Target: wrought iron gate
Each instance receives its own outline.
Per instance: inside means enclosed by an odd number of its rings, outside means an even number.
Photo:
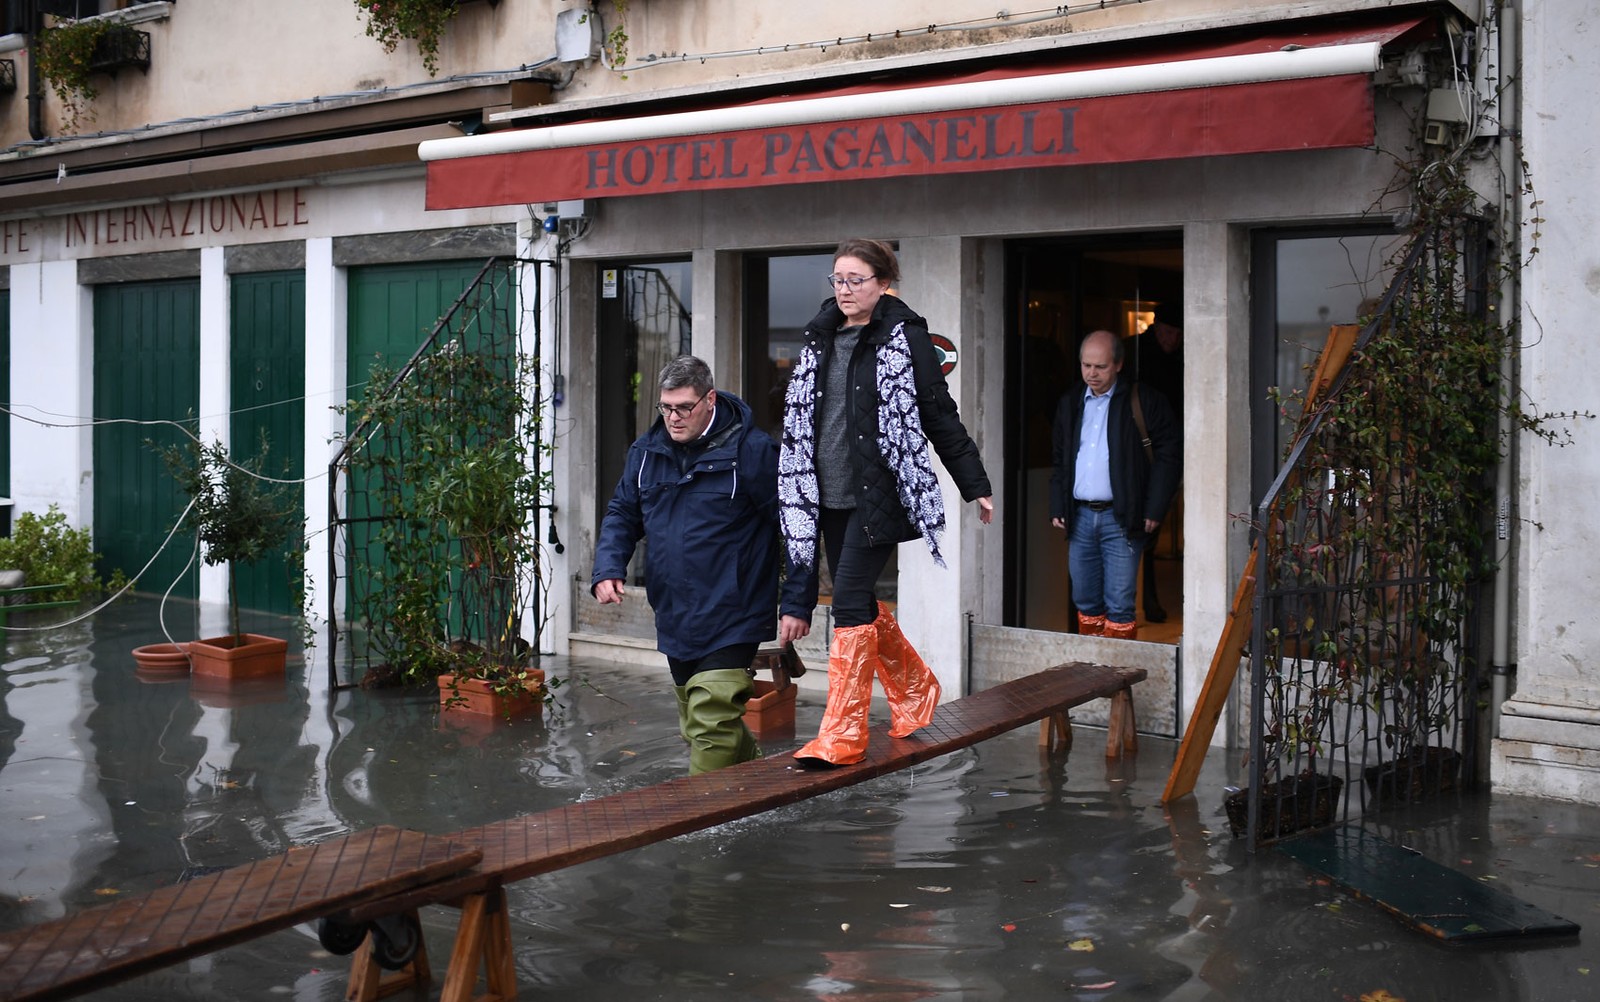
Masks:
[[[329,466],[330,541],[326,599],[331,683],[335,688],[361,678],[365,669],[390,663],[404,646],[403,636],[434,636],[440,649],[459,643],[472,643],[498,656],[538,652],[546,615],[548,576],[541,539],[554,539],[549,488],[549,438],[543,419],[548,403],[541,356],[542,338],[539,310],[518,305],[541,302],[542,263],[494,257],[487,262],[407,362],[379,385],[371,383],[343,445]],[[443,450],[477,449],[484,455],[505,444],[528,459],[530,481],[518,480],[516,521],[522,525],[519,566],[505,566],[503,550],[443,515],[426,498],[441,487],[417,481],[418,465]],[[519,403],[508,410],[490,404],[466,380],[480,378],[517,386]],[[401,573],[402,554],[421,555],[444,572],[423,578]],[[419,435],[408,421],[421,400],[431,433]],[[531,495],[523,487],[532,481],[539,485]],[[342,655],[348,673],[339,678]]]
[[[1491,568],[1486,540],[1493,497],[1490,472],[1501,451],[1495,420],[1500,410],[1498,371],[1505,335],[1487,308],[1493,283],[1485,228],[1480,222],[1456,218],[1423,231],[1409,244],[1394,281],[1355,338],[1354,350],[1325,393],[1283,401],[1305,407],[1288,456],[1256,512],[1257,581],[1251,646],[1250,787],[1227,800],[1230,824],[1257,844],[1473,780],[1478,736],[1478,587]]]

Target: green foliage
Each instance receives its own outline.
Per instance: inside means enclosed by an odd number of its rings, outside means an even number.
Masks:
[[[1473,693],[1466,691],[1474,662],[1475,596],[1496,565],[1486,542],[1494,500],[1493,470],[1509,447],[1500,422],[1557,440],[1544,417],[1510,403],[1500,383],[1501,360],[1514,345],[1490,308],[1500,274],[1481,266],[1482,231],[1460,194],[1436,192],[1406,254],[1386,310],[1365,320],[1364,338],[1328,397],[1307,408],[1304,390],[1279,396],[1279,407],[1302,416],[1295,440],[1306,440],[1299,464],[1275,501],[1271,523],[1263,527],[1265,584],[1276,605],[1266,631],[1266,749],[1276,763],[1315,764],[1338,748],[1376,744],[1402,759],[1447,736]]]
[[[444,672],[486,679],[508,691],[519,688],[532,651],[521,637],[522,611],[542,583],[538,575],[540,549],[528,523],[551,484],[543,462],[549,446],[535,444],[536,412],[528,402],[535,373],[528,359],[482,345],[472,349],[463,335],[420,359],[402,380],[381,364],[372,368],[367,399],[349,405],[358,427],[372,430],[352,459],[352,476],[367,486],[370,510],[383,515],[372,523],[372,548],[383,553],[363,591],[369,598],[363,610],[373,647],[408,682],[429,681]]]
[[[611,62],[614,69],[624,68],[629,56],[629,36],[626,29],[626,18],[630,0],[612,0],[617,16],[617,23],[606,33],[606,43],[611,49]]]
[[[63,106],[63,131],[74,131],[82,124],[92,119],[86,107],[98,97],[98,91],[91,82],[92,67],[96,50],[105,36],[114,29],[129,30],[124,26],[99,18],[87,20],[59,22],[42,30],[34,40],[31,53],[42,79],[48,83]]]
[[[626,28],[626,18],[630,0],[612,0],[612,5],[616,12],[617,20],[614,26],[605,33],[603,44],[609,52],[610,69],[619,70],[625,66],[629,56],[629,35]],[[592,15],[586,14],[583,21]]]
[[[221,441],[206,445],[193,441],[164,449],[161,453],[180,492],[192,501],[184,522],[196,532],[203,546],[203,559],[210,565],[250,564],[286,547],[299,510],[291,485],[274,481],[264,476],[269,446],[264,432],[256,457],[245,465],[233,461]],[[231,631],[236,638],[241,636],[235,574],[229,573],[229,604]]]
[[[0,538],[0,568],[22,570],[29,585],[62,584],[66,586],[58,597],[65,599],[80,599],[95,594],[102,586],[94,570],[94,563],[99,555],[92,550],[90,530],[72,528],[58,507],[52,504],[44,515],[27,512],[16,515],[10,538]]]
[[[457,0],[355,0],[367,19],[366,34],[378,40],[388,53],[393,53],[400,42],[408,39],[414,41],[430,76],[437,75],[439,45],[446,28],[458,11]]]

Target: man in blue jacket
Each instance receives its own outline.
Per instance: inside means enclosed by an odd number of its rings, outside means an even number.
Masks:
[[[659,379],[659,418],[632,446],[601,526],[590,590],[601,604],[623,601],[625,569],[640,539],[648,538],[645,574],[647,597],[655,613],[659,650],[667,656],[678,701],[680,729],[690,745],[690,774],[697,774],[756,758],[762,753],[743,722],[743,710],[754,689],[750,669],[760,643],[775,638],[778,615],[778,444],[755,425],[750,407],[732,393],[718,393],[707,363],[693,356],[680,356],[663,367]],[[804,601],[804,575],[788,575],[781,612],[809,625],[812,610]]]

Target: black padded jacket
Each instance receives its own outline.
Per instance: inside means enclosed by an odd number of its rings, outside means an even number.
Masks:
[[[930,339],[926,320],[895,296],[882,295],[850,358],[848,412],[851,441],[851,470],[863,529],[871,543],[880,544],[916,539],[918,534],[900,502],[895,475],[879,453],[878,434],[877,356],[897,326],[903,323],[912,358],[919,415],[925,435],[966,502],[993,495],[977,446],[965,429],[947,385],[938,353]],[[804,330],[806,342],[819,356],[819,372],[827,372],[835,334],[846,318],[831,298]],[[818,394],[824,381],[818,378]]]

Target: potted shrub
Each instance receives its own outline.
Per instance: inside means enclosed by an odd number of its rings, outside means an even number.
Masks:
[[[530,651],[520,635],[519,604],[525,590],[520,579],[531,549],[526,540],[525,519],[534,500],[535,476],[528,468],[525,447],[516,435],[439,443],[428,471],[415,496],[417,509],[437,521],[456,543],[458,592],[462,597],[462,630],[482,637],[483,645],[459,638],[448,646],[447,670],[438,677],[443,708],[511,717],[530,715],[542,696],[544,672],[529,665]]]
[[[1262,769],[1257,822],[1252,833],[1249,821],[1250,789],[1230,789],[1223,804],[1234,837],[1249,834],[1257,845],[1300,831],[1327,826],[1335,820],[1342,802],[1344,779],[1330,770],[1336,749],[1342,744],[1335,725],[1335,714],[1346,705],[1358,674],[1347,664],[1333,661],[1337,648],[1333,636],[1324,630],[1307,637],[1284,637],[1279,630],[1267,630],[1267,685],[1270,692],[1269,704],[1280,709],[1279,714],[1264,723],[1260,753],[1267,759]]]
[[[228,606],[230,633],[225,636],[193,641],[188,647],[194,674],[234,679],[280,675],[285,669],[287,640],[242,631],[240,624],[236,578],[237,568],[254,562],[287,545],[297,512],[290,495],[290,486],[265,478],[261,471],[267,460],[267,443],[264,434],[259,453],[248,465],[233,461],[220,441],[206,446],[197,441],[164,450],[164,457],[181,493],[191,500],[183,520],[198,533],[204,561],[210,565],[229,565]]]
[[[357,587],[351,614],[367,624],[369,651],[382,660],[367,671],[369,679],[436,686],[445,710],[509,715],[532,712],[549,701],[559,680],[546,681],[523,634],[523,615],[546,607],[533,601],[542,589],[540,547],[529,523],[550,483],[541,460],[548,449],[531,430],[538,414],[528,401],[537,376],[532,360],[475,332],[446,338],[395,375],[375,365],[366,400],[351,403],[362,444],[352,460],[352,474],[365,482],[368,511],[385,515],[369,521],[371,546],[381,555]]]

